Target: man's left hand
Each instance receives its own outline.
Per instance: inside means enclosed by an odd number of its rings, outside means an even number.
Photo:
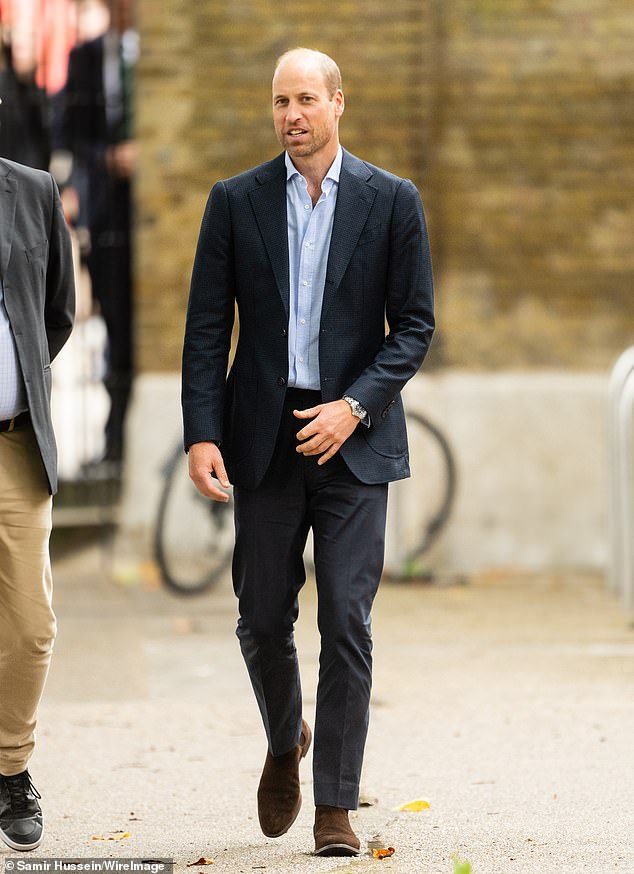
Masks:
[[[303,410],[294,410],[292,414],[299,419],[312,419],[312,421],[300,430],[296,435],[298,440],[302,441],[297,448],[297,452],[306,455],[322,455],[317,464],[322,465],[332,457],[353,432],[359,423],[359,418],[353,415],[350,405],[344,400],[338,400]]]

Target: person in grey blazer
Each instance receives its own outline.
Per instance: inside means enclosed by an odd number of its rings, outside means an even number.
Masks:
[[[309,528],[313,531],[321,649],[314,746],[315,854],[357,855],[361,843],[349,825],[348,811],[356,808],[368,721],[371,681],[371,609],[382,571],[388,482],[409,476],[407,436],[400,390],[422,365],[434,328],[431,261],[421,200],[413,184],[355,157],[339,145],[338,125],[345,106],[339,70],[332,58],[314,50],[297,49],[281,56],[273,77],[273,119],[284,152],[272,161],[215,185],[208,200],[194,262],[184,344],[182,393],[185,440],[191,477],[201,493],[214,500],[228,499],[221,486],[234,485],[236,537],[232,575],[239,604],[238,636],[265,727],[269,746],[258,790],[258,816],[264,834],[273,838],[286,834],[300,810],[299,764],[311,744],[311,730],[302,716],[301,688],[293,632],[305,573],[302,557]],[[239,313],[239,336],[234,361],[226,376],[236,301]]]
[[[57,456],[50,411],[51,363],[71,334],[74,314],[74,283],[70,239],[56,185],[49,174],[0,158],[0,691],[0,838],[13,850],[32,850],[41,844],[43,825],[39,797],[26,767],[34,747],[37,709],[50,663],[56,625],[51,605],[52,585],[49,552],[52,498],[57,486]]]

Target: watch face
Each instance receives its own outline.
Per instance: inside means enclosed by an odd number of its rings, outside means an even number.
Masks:
[[[351,398],[345,398],[345,399],[349,405],[354,416],[359,418],[363,418],[365,414],[359,402]]]

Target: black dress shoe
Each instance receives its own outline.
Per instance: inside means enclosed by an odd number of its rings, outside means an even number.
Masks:
[[[0,776],[0,837],[12,850],[27,851],[36,849],[41,844],[43,829],[42,812],[38,801],[41,797],[33,785],[29,774],[27,770],[11,776]]]

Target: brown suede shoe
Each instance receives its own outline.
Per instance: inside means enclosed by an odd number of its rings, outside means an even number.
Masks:
[[[301,808],[302,801],[299,777],[299,762],[307,754],[312,738],[311,730],[306,722],[302,719],[302,731],[299,744],[286,754],[274,757],[268,751],[257,794],[259,823],[263,832],[267,837],[275,838],[284,835],[295,822]]]
[[[315,841],[315,855],[324,856],[355,856],[360,854],[360,842],[350,826],[348,817],[348,813],[346,809],[327,806],[317,806],[315,813],[315,824],[313,829]]]

